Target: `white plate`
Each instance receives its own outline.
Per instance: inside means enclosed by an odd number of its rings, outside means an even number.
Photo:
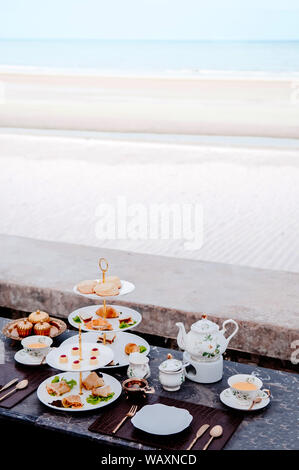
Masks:
[[[251,401],[244,400],[242,402],[234,397],[229,387],[228,389],[223,390],[220,395],[220,400],[226,405],[234,409],[245,411],[248,410],[251,404]],[[265,407],[269,404],[270,400],[269,396],[264,392],[258,392],[257,396],[262,398],[261,402],[254,405],[250,411],[253,411],[261,409]]]
[[[107,347],[111,348],[114,354],[114,362],[119,364],[114,366],[104,366],[103,368],[111,369],[112,368],[127,366],[129,365],[129,357],[124,351],[126,344],[130,343],[134,343],[140,346],[146,347],[146,351],[142,352],[147,356],[150,350],[150,345],[144,339],[137,335],[127,332],[115,332],[116,338],[112,344],[108,344],[104,347],[109,346]],[[82,334],[82,342],[87,342],[96,343],[100,333],[98,332],[90,332]],[[79,337],[78,335],[74,335],[63,342],[62,344],[71,344],[78,343]]]
[[[15,360],[19,363],[25,365],[33,366],[37,366],[46,364],[46,361],[43,361],[43,364],[41,364],[42,358],[43,360],[43,355],[39,356],[33,356],[28,353],[25,349],[20,349],[22,350],[17,351],[14,357]]]
[[[107,321],[112,325],[113,329],[108,331],[122,331],[120,332],[126,331],[135,327],[141,322],[142,318],[141,314],[135,310],[128,307],[113,304],[112,306],[119,312],[122,312],[118,318],[108,318]],[[78,329],[79,327],[79,323],[75,322],[74,319],[76,317],[81,313],[88,313],[92,314],[93,318],[101,318],[95,313],[102,305],[93,305],[91,306],[84,307],[75,310],[69,314],[68,319],[69,323],[74,327]],[[119,319],[128,317],[128,316],[132,317],[132,318],[135,323],[128,327],[124,329],[119,329]],[[98,332],[100,330],[90,330],[85,326],[83,322],[81,323],[82,331],[87,331],[89,332],[94,331]]]
[[[132,424],[137,428],[148,433],[158,435],[169,435],[179,433],[188,427],[193,420],[193,416],[186,409],[160,404],[155,404],[153,405],[146,405],[141,408],[131,420]]]
[[[116,298],[122,295],[125,295],[131,292],[135,289],[135,285],[134,284],[130,282],[125,280],[121,280],[121,287],[118,294],[114,296],[107,296],[103,297],[96,294],[84,294],[80,292],[77,288],[77,284],[73,287],[73,291],[77,294],[91,299],[95,299],[97,300],[106,298],[106,299],[110,298],[111,299]],[[95,280],[100,282],[100,279]]]
[[[46,357],[46,362],[53,368],[65,371],[71,371],[78,372],[95,370],[100,368],[106,365],[113,360],[114,355],[112,349],[106,346],[101,345],[96,343],[82,343],[82,360],[80,364],[80,368],[76,370],[72,369],[72,363],[80,357],[71,355],[72,344],[68,344],[62,345],[58,348],[54,348]],[[92,354],[91,349],[95,347],[99,348],[98,363],[95,365],[89,365],[89,359]],[[63,364],[59,362],[59,356],[65,354],[68,356],[68,363]]]
[[[83,388],[83,393],[81,396],[81,400],[84,406],[81,408],[76,409],[68,408],[61,408],[51,405],[51,401],[57,400],[70,395],[75,395],[79,393],[79,374],[75,372],[64,372],[66,373],[61,373],[46,379],[39,386],[37,390],[37,395],[39,400],[44,404],[49,407],[59,411],[68,412],[77,412],[84,411],[93,410],[104,407],[115,401],[120,395],[122,391],[120,383],[113,377],[109,375],[103,373],[102,375],[106,385],[110,385],[111,388],[114,394],[112,398],[107,401],[100,402],[99,404],[93,405],[86,402],[86,398],[92,393],[84,389]],[[49,395],[46,389],[46,385],[52,381],[55,376],[69,380],[74,379],[77,383],[71,391],[59,397]],[[82,373],[83,379],[90,373],[88,372]]]

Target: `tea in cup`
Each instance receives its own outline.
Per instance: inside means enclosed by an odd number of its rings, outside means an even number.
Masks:
[[[257,397],[257,395],[261,396],[265,393],[265,397],[270,395],[270,390],[262,389],[263,383],[260,379],[252,375],[248,374],[237,374],[232,376],[228,379],[228,383],[233,396],[239,400],[252,401]]]
[[[33,356],[36,357],[43,356],[47,355],[53,342],[53,340],[49,337],[41,335],[35,335],[33,336],[29,336],[25,338],[21,341],[21,343],[23,347],[28,354]]]

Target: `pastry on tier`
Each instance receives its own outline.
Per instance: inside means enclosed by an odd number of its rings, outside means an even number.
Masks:
[[[125,347],[125,353],[128,355],[134,352],[139,352],[139,348],[136,344],[132,343],[128,343]]]
[[[86,390],[91,390],[95,388],[102,387],[105,383],[103,377],[98,375],[96,372],[91,372],[82,382],[83,385]]]
[[[113,332],[109,332],[105,333],[102,333],[98,338],[97,342],[101,343],[105,343],[112,344],[116,338],[116,334]]]
[[[105,281],[105,283],[110,283],[114,284],[119,290],[121,287],[121,281],[119,277],[117,276],[106,276]],[[103,281],[98,281],[101,283],[103,283]]]
[[[47,384],[46,387],[47,391],[49,394],[59,396],[64,394],[70,391],[71,389],[71,387],[63,380],[61,380],[61,381],[53,383]]]
[[[28,318],[31,323],[36,324],[40,322],[48,322],[50,318],[49,314],[43,311],[38,310],[31,313]]]
[[[103,297],[110,296],[114,296],[118,295],[119,291],[119,290],[115,284],[110,282],[106,282],[102,283],[97,283],[95,287],[94,288],[94,293],[99,296]]]
[[[103,318],[117,318],[119,317],[119,313],[116,309],[111,306],[106,306],[106,312],[103,306],[94,312],[97,313],[95,314]]]
[[[93,294],[94,292],[94,288],[97,283],[95,280],[85,280],[78,283],[77,288],[82,294]]]
[[[80,408],[83,406],[80,395],[70,395],[62,399],[62,405],[66,408]]]
[[[112,393],[111,387],[108,385],[100,387],[99,387],[92,389],[92,395],[95,397],[106,397]]]

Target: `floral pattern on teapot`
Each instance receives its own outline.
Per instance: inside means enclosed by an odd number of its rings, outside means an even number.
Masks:
[[[201,361],[212,361],[217,359],[220,355],[224,353],[230,340],[238,331],[238,324],[233,320],[227,320],[223,323],[221,331],[219,330],[219,326],[215,323],[207,319],[207,315],[202,315],[202,318],[191,326],[191,329],[187,334],[183,323],[177,323],[179,330],[177,341],[180,348],[187,351],[194,360]],[[235,327],[233,332],[227,339],[224,335],[226,330],[226,324],[232,323]]]

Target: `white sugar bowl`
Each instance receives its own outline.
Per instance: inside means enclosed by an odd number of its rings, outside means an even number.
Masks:
[[[159,366],[159,380],[164,390],[169,391],[176,391],[180,389],[181,385],[185,380],[185,367],[188,365],[186,364],[183,365],[183,362],[177,359],[174,359],[170,353],[166,360],[162,362]]]
[[[129,355],[129,366],[127,370],[127,376],[130,378],[140,378],[145,379],[149,377],[150,377],[150,375],[149,358],[145,355],[141,353],[137,352],[134,352]]]

